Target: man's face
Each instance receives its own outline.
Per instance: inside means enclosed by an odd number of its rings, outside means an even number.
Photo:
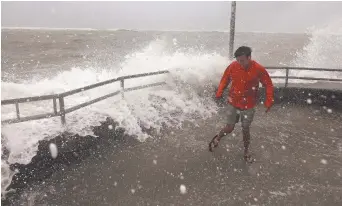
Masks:
[[[250,55],[248,58],[246,55],[244,55],[236,57],[237,62],[243,67],[246,68],[248,68],[250,60],[251,60],[251,59]]]

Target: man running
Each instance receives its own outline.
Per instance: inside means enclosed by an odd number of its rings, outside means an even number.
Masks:
[[[224,90],[231,81],[232,84],[228,95],[227,118],[226,125],[212,140],[209,144],[209,149],[211,152],[213,147],[217,147],[220,139],[233,131],[236,123],[241,119],[244,145],[244,159],[249,163],[252,159],[249,153],[250,135],[250,126],[253,120],[258,97],[259,81],[266,89],[266,100],[264,104],[266,108],[266,112],[268,112],[273,104],[274,100],[274,89],[272,81],[266,69],[255,61],[251,59],[251,48],[244,46],[237,48],[234,54],[236,61],[232,62],[226,69],[220,82],[216,95],[217,101],[221,98]]]

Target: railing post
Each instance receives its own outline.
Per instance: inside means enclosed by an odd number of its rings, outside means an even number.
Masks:
[[[124,79],[122,79],[120,80],[121,90],[121,97],[124,98]]]
[[[55,96],[53,99],[53,104],[54,114],[57,115],[57,104]]]
[[[286,75],[285,84],[285,88],[287,88],[288,84],[289,68],[286,68]]]
[[[65,125],[66,121],[65,116],[65,108],[64,101],[64,97],[59,97],[60,113],[62,125]]]
[[[16,109],[17,119],[20,120],[20,116],[19,107],[19,103],[17,102],[15,103]]]

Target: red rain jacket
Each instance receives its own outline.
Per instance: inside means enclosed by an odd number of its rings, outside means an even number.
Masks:
[[[259,81],[266,89],[266,100],[264,104],[267,108],[272,106],[274,101],[274,89],[272,81],[266,69],[255,61],[252,60],[252,62],[248,70],[246,70],[236,61],[232,62],[226,69],[223,75],[221,80],[216,94],[216,98],[221,98],[222,94],[224,90],[231,81],[232,84],[229,92],[228,99],[228,103],[239,109],[244,110],[252,108],[256,105],[258,99],[258,95]]]

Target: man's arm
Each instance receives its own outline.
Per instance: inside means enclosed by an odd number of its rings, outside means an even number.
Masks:
[[[266,89],[266,100],[264,104],[267,108],[269,108],[273,105],[274,101],[274,87],[271,79],[268,73],[264,67],[261,67],[261,76],[260,81],[262,84]]]
[[[229,65],[226,69],[221,79],[218,89],[216,93],[216,98],[221,98],[224,90],[226,88],[230,81],[231,73],[231,65]]]

